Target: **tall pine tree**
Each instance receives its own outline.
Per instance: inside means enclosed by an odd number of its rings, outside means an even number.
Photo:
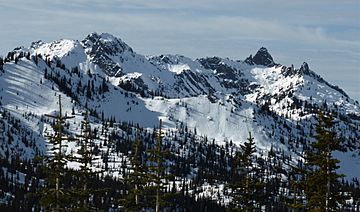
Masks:
[[[79,178],[76,186],[72,189],[72,193],[73,199],[76,203],[74,208],[79,211],[95,211],[96,207],[89,201],[91,195],[93,195],[97,191],[91,187],[91,181],[95,179],[98,172],[94,172],[91,167],[95,158],[93,149],[95,145],[93,140],[95,137],[93,134],[89,120],[88,112],[87,111],[82,122],[82,133],[78,136],[80,143],[80,148],[77,152],[79,156],[72,157],[71,159],[76,162],[80,163],[80,169],[76,171],[75,175]]]
[[[126,182],[128,189],[128,193],[124,203],[126,211],[142,211],[146,207],[145,203],[145,196],[144,189],[147,182],[147,170],[144,164],[143,155],[143,148],[141,136],[139,133],[139,128],[136,131],[136,136],[135,141],[132,148],[132,152],[130,157],[130,161],[132,168],[131,172],[127,175]]]
[[[55,119],[55,123],[53,127],[54,134],[48,135],[50,146],[50,154],[46,157],[47,169],[48,174],[45,180],[45,188],[40,190],[38,194],[41,197],[40,202],[46,211],[57,211],[66,210],[68,203],[70,197],[64,187],[62,180],[65,174],[66,156],[62,150],[66,145],[62,142],[66,140],[71,140],[71,138],[64,136],[64,132],[65,120],[73,118],[75,117],[63,116],[62,111],[61,97],[59,94],[59,112],[57,116],[49,115],[45,116]]]
[[[288,164],[291,169],[289,170],[288,175],[288,179],[287,184],[288,182],[288,188],[292,195],[288,196],[290,197],[285,198],[285,204],[288,208],[293,210],[294,211],[303,211],[304,207],[303,197],[304,195],[303,191],[304,179],[304,175],[305,177],[306,170],[298,165],[299,166],[293,166],[295,165]]]
[[[168,174],[165,169],[165,162],[169,155],[169,151],[163,150],[162,137],[162,120],[160,120],[160,125],[156,137],[156,143],[154,149],[148,150],[149,156],[149,160],[150,164],[148,168],[148,180],[149,178],[147,189],[148,192],[147,197],[154,202],[152,205],[156,204],[155,205],[155,212],[161,211],[163,206],[167,205],[166,195],[165,191],[167,187],[168,183]]]
[[[249,131],[249,136],[244,144],[240,145],[241,151],[235,153],[235,157],[233,158],[232,173],[232,178],[230,183],[228,186],[231,190],[230,196],[232,197],[232,202],[229,208],[233,211],[248,211],[259,210],[259,203],[261,202],[262,194],[262,184],[258,178],[257,180],[257,169],[254,164],[254,154],[256,151],[256,146],[253,138]]]
[[[316,133],[315,137],[316,141],[312,145],[312,149],[307,154],[306,161],[309,169],[306,175],[304,191],[307,199],[307,208],[311,211],[338,211],[340,205],[344,203],[345,199],[344,195],[340,191],[340,185],[339,178],[343,177],[344,175],[339,174],[335,171],[339,168],[338,163],[341,162],[332,155],[335,150],[342,151],[343,149],[334,128],[335,123],[334,118],[330,115],[326,115],[322,113],[319,113],[318,118],[318,122],[316,126]]]

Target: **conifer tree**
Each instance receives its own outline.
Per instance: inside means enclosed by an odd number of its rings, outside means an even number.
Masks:
[[[107,84],[105,80],[105,78],[103,78],[102,84],[101,89],[102,87],[101,93],[104,93],[109,91],[109,89]]]
[[[149,150],[148,152],[150,155],[149,160],[150,164],[148,174],[148,180],[149,178],[147,189],[150,193],[150,196],[155,198],[154,203],[155,201],[155,212],[161,211],[161,207],[167,204],[166,197],[164,191],[168,182],[168,177],[166,172],[165,174],[165,161],[168,156],[169,152],[164,150],[162,144],[162,120],[160,120],[160,124],[156,138],[156,143],[154,149]],[[149,198],[152,199],[154,198]]]
[[[252,211],[258,209],[258,204],[262,198],[261,191],[262,185],[259,179],[257,179],[257,170],[253,163],[254,158],[254,154],[256,150],[254,139],[249,131],[249,136],[244,144],[240,145],[241,151],[235,153],[235,155],[232,167],[232,177],[231,182],[228,186],[231,190],[230,196],[232,197],[232,202],[229,208],[234,211]]]
[[[316,126],[316,133],[315,137],[316,141],[312,145],[312,150],[307,153],[306,161],[308,166],[310,168],[306,174],[305,187],[305,193],[307,200],[307,208],[311,211],[337,211],[340,205],[344,203],[345,199],[344,195],[340,192],[339,179],[344,176],[335,172],[339,168],[338,163],[341,162],[332,155],[333,151],[337,150],[342,151],[341,144],[334,129],[335,122],[333,116],[319,113],[318,118],[318,122]]]
[[[143,151],[143,147],[141,138],[137,129],[135,141],[132,148],[132,153],[130,158],[130,162],[132,167],[132,172],[127,175],[126,183],[129,188],[128,194],[125,200],[125,207],[126,211],[141,211],[145,207],[144,202],[145,195],[144,188],[147,182],[146,167],[143,162],[143,157],[142,153]]]
[[[4,61],[2,57],[0,57],[0,70],[3,70]]]
[[[55,119],[55,125],[53,126],[54,134],[48,136],[50,145],[50,155],[48,155],[46,159],[47,167],[48,174],[46,178],[46,184],[45,188],[39,191],[39,196],[41,196],[40,202],[44,209],[48,211],[58,211],[65,210],[67,206],[66,203],[69,199],[69,196],[65,190],[63,184],[62,179],[65,173],[66,156],[62,150],[66,145],[62,142],[71,139],[65,136],[63,132],[65,124],[65,120],[75,117],[63,116],[62,112],[61,97],[59,94],[59,112],[57,116],[49,115],[45,116]]]
[[[302,211],[304,208],[304,204],[302,200],[302,198],[304,195],[303,191],[304,177],[305,171],[302,167],[290,165],[289,163],[289,167],[292,169],[288,172],[289,177],[288,182],[287,180],[289,190],[292,192],[292,196],[285,199],[286,201],[285,205],[290,209],[294,210],[295,211]]]
[[[72,157],[72,160],[76,161],[80,163],[80,170],[77,171],[77,175],[79,179],[77,187],[72,190],[73,199],[77,200],[81,204],[75,207],[75,208],[81,211],[89,211],[94,210],[89,201],[90,195],[94,194],[95,190],[90,187],[90,181],[94,179],[97,172],[92,171],[91,166],[93,162],[94,158],[93,150],[94,146],[93,139],[95,138],[92,132],[89,120],[88,112],[86,112],[84,119],[82,122],[82,134],[78,136],[80,139],[80,148],[78,151],[79,157]]]
[[[240,203],[241,198],[241,194],[242,194],[240,189],[243,187],[242,182],[240,179],[241,162],[240,157],[241,159],[241,155],[239,151],[237,151],[236,150],[235,155],[232,159],[231,176],[229,184],[228,183],[227,188],[231,189],[230,197],[231,196],[232,197],[232,201],[231,201],[229,206],[230,210],[236,211],[236,208],[238,208]]]

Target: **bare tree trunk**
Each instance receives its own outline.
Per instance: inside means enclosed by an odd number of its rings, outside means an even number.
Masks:
[[[87,207],[88,203],[87,205],[88,198],[87,196],[84,200],[84,210],[87,211]],[[87,189],[87,185],[85,183],[84,187],[84,191],[88,190]]]
[[[157,189],[156,196],[156,210],[154,211],[159,212],[159,189]]]
[[[136,183],[135,186],[135,192],[136,190],[135,199],[135,203],[137,207],[139,204],[138,195],[137,191],[138,193],[138,187]]]
[[[58,131],[59,147],[57,168],[59,172],[57,173],[56,182],[56,211],[60,211],[59,199],[60,185],[60,179],[59,179],[61,174],[60,171],[60,166],[61,160],[60,162],[61,157],[62,139],[61,122],[60,118],[62,117],[62,110],[61,101],[61,97],[59,94],[59,119],[57,125],[58,123]]]
[[[330,155],[330,151],[328,151],[327,154],[327,184],[326,199],[326,206],[325,210],[328,211],[329,211],[329,205],[330,189],[330,170],[329,163]]]

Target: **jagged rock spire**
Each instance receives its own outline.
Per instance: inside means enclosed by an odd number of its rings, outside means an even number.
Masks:
[[[307,63],[305,62],[304,61],[300,68],[300,71],[304,73],[309,73],[309,67]]]
[[[270,67],[276,65],[274,61],[273,60],[272,56],[270,55],[268,51],[265,47],[261,47],[254,56],[250,55],[250,56],[246,58],[244,62],[250,65],[261,65]]]
[[[275,64],[272,57],[269,53],[267,49],[265,47],[261,47],[252,59],[253,63],[257,65],[262,65],[270,67],[275,65]]]
[[[250,55],[250,56],[246,58],[244,62],[250,65],[255,65],[253,59],[252,55]]]

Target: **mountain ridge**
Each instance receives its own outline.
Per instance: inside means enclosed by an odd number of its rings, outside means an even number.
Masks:
[[[134,135],[120,127],[122,122],[136,124],[150,131],[162,120],[164,127],[170,133],[179,133],[184,126],[194,132],[195,141],[199,142],[206,138],[221,146],[242,144],[247,138],[249,131],[254,135],[259,157],[264,157],[273,150],[290,157],[292,162],[303,161],[304,149],[313,139],[316,114],[320,111],[325,111],[333,114],[338,122],[336,126],[347,153],[338,153],[342,160],[342,170],[349,177],[359,177],[360,164],[357,160],[360,156],[360,107],[358,102],[352,99],[340,88],[329,83],[309,68],[308,64],[304,62],[299,68],[285,66],[275,63],[268,50],[263,47],[252,57],[243,61],[217,57],[209,57],[194,59],[180,55],[163,55],[146,57],[137,53],[123,41],[107,33],[103,34],[91,33],[83,41],[69,40],[62,40],[46,43],[40,41],[32,43],[29,48],[16,48],[5,57],[0,73],[0,110],[3,117],[7,117],[3,122],[4,130],[0,132],[5,142],[0,148],[0,154],[11,161],[10,150],[21,158],[29,160],[38,155],[45,154],[47,142],[45,134],[53,128],[44,115],[53,113],[58,110],[58,95],[62,96],[65,113],[74,115],[76,120],[69,122],[68,131],[70,135],[79,134],[80,127],[85,111],[90,111],[92,126],[100,131],[111,122],[116,122],[110,129],[124,137],[132,138]],[[79,147],[74,142],[69,144],[67,152],[73,152]],[[114,147],[105,148],[99,150],[104,154]],[[98,143],[103,143],[104,136],[96,139]],[[12,138],[6,137],[13,127]],[[120,176],[119,172],[110,173],[115,177]],[[119,159],[115,152],[112,157]]]
[[[347,94],[339,88],[330,84],[310,69],[306,62],[298,69],[275,64],[267,49],[263,47],[259,49],[256,55],[263,54],[264,58],[271,57],[271,62],[260,65],[249,65],[246,61],[236,61],[217,57],[193,59],[178,55],[164,55],[147,57],[137,54],[125,43],[120,39],[106,33],[101,34],[91,33],[83,41],[65,40],[39,44],[35,49],[33,44],[29,49],[32,55],[41,55],[46,60],[59,61],[69,69],[77,67],[85,72],[91,72],[109,80],[112,84],[128,91],[134,91],[148,97],[155,94],[171,98],[195,97],[199,95],[208,95],[218,99],[219,93],[237,96],[239,100],[246,100],[263,106],[272,105],[271,101],[284,104],[284,98],[294,93],[297,99],[303,101],[309,101],[315,97],[304,95],[300,92],[296,95],[299,89],[307,86],[306,82],[313,83],[311,77],[331,88],[326,92],[335,94],[339,93],[344,96],[344,100],[348,99],[352,109],[346,109],[360,115],[355,101],[351,100]],[[321,104],[322,99],[318,98],[316,104]],[[307,75],[311,79],[306,81]],[[341,98],[336,102],[342,102]],[[335,104],[335,100],[331,102]]]

